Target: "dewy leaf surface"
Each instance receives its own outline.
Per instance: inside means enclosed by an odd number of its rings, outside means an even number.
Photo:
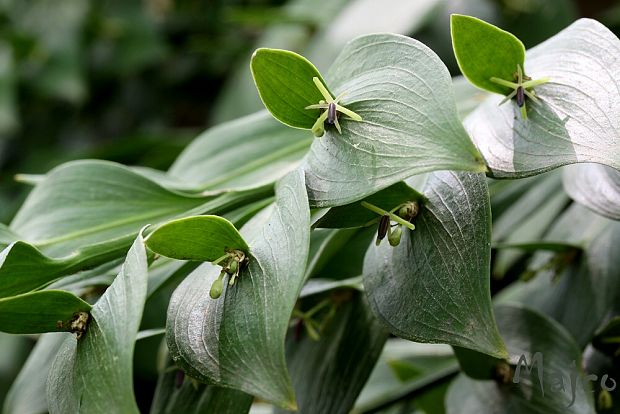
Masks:
[[[594,162],[620,169],[620,72],[615,69],[620,58],[620,40],[607,28],[594,20],[580,19],[558,34],[527,52],[525,64],[525,72],[534,79],[550,77],[550,82],[534,88],[542,103],[528,102],[528,119],[522,119],[516,103],[512,101],[499,106],[502,96],[492,95],[463,121],[467,130],[487,162],[491,175],[497,177],[519,178],[536,174],[567,164],[582,162]]]
[[[190,376],[212,384],[235,388],[290,409],[297,407],[292,386],[286,367],[284,344],[290,316],[304,280],[304,273],[309,246],[309,210],[302,170],[297,170],[288,174],[277,184],[275,208],[266,210],[271,213],[267,220],[261,212],[241,229],[241,233],[249,242],[250,251],[249,264],[232,287],[225,286],[223,295],[217,300],[211,299],[208,293],[212,283],[218,276],[220,268],[206,262],[186,278],[173,294],[168,311],[167,340],[171,356]]]
[[[342,135],[328,125],[324,135],[313,143],[305,165],[308,191],[311,204],[320,207],[348,204],[413,175],[435,170],[463,170],[481,172],[487,169],[480,155],[470,140],[458,118],[450,74],[436,54],[421,43],[407,37],[390,34],[376,34],[357,38],[347,45],[332,66],[326,80],[336,94],[347,92],[341,103],[363,117],[363,122],[348,121],[341,116]]]
[[[121,271],[115,280],[93,307],[87,331],[79,341],[72,337],[65,340],[51,367],[48,379],[47,394],[50,413],[99,413],[104,412],[139,413],[133,393],[133,350],[141,319],[147,291],[147,262],[143,238],[139,235],[130,250]]]
[[[595,412],[589,387],[584,379],[581,364],[581,351],[569,333],[551,319],[529,309],[514,305],[504,305],[496,307],[496,315],[501,334],[505,340],[510,354],[510,364],[517,364],[522,355],[526,358],[528,366],[532,365],[533,357],[538,351],[542,354],[543,366],[539,371],[535,365],[529,375],[525,366],[520,369],[518,385],[511,382],[500,386],[494,381],[478,381],[461,374],[452,384],[446,397],[446,414],[521,414],[525,413],[556,414],[594,414]],[[561,376],[564,389],[558,389],[558,379]],[[543,394],[537,374],[542,373]],[[571,404],[573,385],[575,389],[575,401]]]
[[[577,202],[587,207],[598,214],[614,220],[620,220],[620,171],[600,164],[578,164],[565,167],[563,173],[563,180],[564,188],[571,198]]]
[[[182,218],[165,223],[154,231],[146,240],[146,244],[151,250],[164,256],[180,260],[213,261],[224,255],[227,251],[235,249],[248,253],[249,249],[248,245],[231,222],[219,216],[205,215]]]
[[[506,356],[505,348],[497,330],[491,305],[490,284],[491,213],[486,179],[484,174],[444,172],[430,174],[423,193],[428,199],[415,221],[416,229],[412,231],[404,231],[400,244],[395,248],[384,242],[378,247],[373,244],[368,248],[364,263],[364,283],[371,307],[391,332],[398,336],[418,342],[443,343],[460,346],[501,358]]]
[[[521,41],[513,35],[493,25],[471,16],[452,14],[451,19],[451,33],[454,52],[459,67],[464,76],[473,84],[481,89],[500,94],[506,95],[513,90],[489,80],[494,77],[510,81],[514,81],[513,75],[519,64],[523,69],[525,54],[525,48]]]

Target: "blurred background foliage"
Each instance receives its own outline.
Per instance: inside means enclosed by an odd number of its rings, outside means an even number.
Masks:
[[[96,158],[166,169],[184,147],[205,128],[262,109],[249,72],[249,59],[255,47],[264,46],[290,49],[304,54],[324,72],[347,41],[363,33],[386,31],[410,35],[425,43],[439,54],[454,75],[459,74],[450,44],[449,14],[461,13],[480,17],[514,33],[530,48],[553,35],[579,17],[596,18],[618,34],[620,30],[620,5],[614,0],[200,0],[26,0],[0,0],[0,222],[9,222],[28,191],[28,186],[15,180],[15,175],[44,173],[64,161],[81,158]],[[27,338],[0,335],[0,403],[28,353],[31,342]],[[153,352],[136,352],[137,394],[148,405],[157,374],[153,360],[160,340],[156,339],[141,346]],[[149,314],[147,307],[144,319],[159,327],[162,313],[159,307]]]

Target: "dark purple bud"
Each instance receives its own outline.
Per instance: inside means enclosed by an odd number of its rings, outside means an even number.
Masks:
[[[390,217],[387,215],[383,215],[380,220],[377,235],[376,244],[379,245],[381,241],[385,238],[386,234],[387,234],[390,223]]]
[[[328,108],[328,113],[327,122],[330,124],[334,124],[337,116],[336,105],[336,104],[332,102],[333,103],[329,103]]]
[[[516,96],[517,104],[519,107],[523,107],[525,100],[524,88],[522,86],[518,86]]]

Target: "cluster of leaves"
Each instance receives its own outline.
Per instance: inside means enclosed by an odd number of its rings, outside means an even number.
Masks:
[[[613,249],[620,240],[620,80],[612,65],[620,56],[620,40],[600,23],[584,18],[528,52],[517,38],[477,19],[455,15],[452,20],[453,47],[465,78],[488,92],[481,95],[461,80],[453,80],[441,59],[423,43],[401,35],[379,34],[358,37],[344,47],[325,76],[302,56],[276,49],[258,49],[250,62],[259,94],[267,109],[208,130],[185,149],[168,171],[89,160],[66,163],[39,177],[29,177],[35,186],[9,226],[0,226],[0,330],[16,334],[44,333],[11,390],[4,409],[8,412],[138,412],[133,393],[132,355],[136,341],[165,333],[165,347],[152,412],[248,412],[255,396],[278,407],[275,411],[342,412],[371,410],[416,396],[415,407],[431,412],[458,413],[595,412],[589,383],[579,382],[572,406],[570,393],[544,394],[533,380],[504,385],[497,369],[542,351],[547,365],[545,383],[558,371],[568,379],[573,360],[578,374],[611,372],[617,351],[615,309],[620,279],[620,262]],[[414,200],[421,209],[396,246],[373,243],[378,215],[362,206],[361,201],[388,212]],[[326,123],[318,140],[310,131],[322,109],[304,109],[325,99],[311,79],[317,77],[333,96],[344,94],[343,103],[362,120],[340,118],[341,131]],[[528,102],[526,120],[516,102],[497,105],[509,92],[490,80],[491,76],[510,82],[518,65],[532,78],[548,77],[551,81],[535,87],[539,102]],[[165,329],[139,331],[145,306],[166,289],[174,290],[167,305]],[[491,298],[490,274],[508,281],[517,273],[524,276]],[[389,339],[390,334],[407,340],[437,345],[407,347],[406,341]],[[223,280],[219,294],[209,295],[215,282]],[[487,176],[524,180],[491,181]],[[461,374],[446,388],[446,382],[460,370]]]

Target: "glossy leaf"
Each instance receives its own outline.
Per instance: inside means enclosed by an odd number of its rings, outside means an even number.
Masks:
[[[180,260],[191,260],[212,262],[224,255],[227,251],[235,249],[248,253],[250,248],[231,222],[219,216],[206,215],[189,217],[171,221],[162,225],[149,235],[146,241],[147,246],[153,251],[164,256]]]
[[[0,299],[0,331],[17,334],[34,334],[38,333],[70,331],[71,321],[81,312],[89,313],[91,306],[86,302],[69,292],[54,290],[43,291],[8,297]]]
[[[332,299],[333,306],[337,306],[333,319],[328,320],[326,328],[320,333],[320,338],[317,342],[297,327],[290,328],[287,340],[287,359],[297,398],[300,413],[349,413],[374,366],[380,354],[388,335],[387,331],[380,325],[368,307],[363,294],[344,291],[343,295],[351,296],[343,303],[337,304],[338,298]],[[276,410],[276,414],[290,411]]]
[[[277,183],[275,207],[257,215],[240,230],[250,247],[249,264],[232,287],[225,286],[223,295],[214,301],[208,294],[212,283],[218,276],[220,268],[206,262],[186,278],[173,294],[168,311],[167,340],[170,353],[176,363],[192,377],[217,385],[235,388],[287,408],[294,408],[296,404],[292,386],[287,372],[284,351],[284,342],[290,315],[302,286],[309,243],[309,212],[302,171],[296,170]]]
[[[500,385],[493,381],[478,381],[461,374],[451,386],[446,399],[447,414],[510,414],[533,413],[558,414],[594,414],[595,410],[588,385],[584,388],[583,372],[581,368],[581,351],[568,332],[558,324],[543,315],[525,308],[514,306],[501,306],[496,308],[497,322],[510,354],[510,363],[516,365],[523,355],[526,359],[528,366],[532,366],[534,353],[540,352],[543,359],[543,367],[538,370],[535,366],[529,374],[525,365],[519,370],[519,384],[513,383],[515,377],[513,372],[508,384]],[[537,375],[540,371],[542,375],[542,392]],[[573,384],[575,388],[575,402],[571,404]],[[559,389],[558,376],[561,376],[563,389]]]
[[[565,190],[570,196],[574,200],[599,214],[614,220],[620,220],[620,171],[600,164],[577,164],[568,166],[564,169],[563,180]]]
[[[453,49],[460,69],[464,76],[474,85],[484,90],[504,95],[511,93],[511,89],[493,82],[489,79],[494,77],[514,82],[514,74],[517,69],[517,64],[524,68],[525,48],[522,42],[512,34],[475,17],[453,14],[450,21]]]
[[[113,283],[93,307],[87,330],[83,337],[77,341],[72,337],[65,340],[53,363],[48,377],[47,394],[50,413],[82,412],[87,413],[109,412],[138,413],[133,393],[133,349],[140,324],[147,291],[147,259],[143,240],[140,235],[131,247],[121,271]]]
[[[290,51],[277,49],[260,48],[255,51],[251,60],[251,71],[260,96],[265,106],[276,119],[285,124],[295,128],[310,129],[320,114],[320,110],[306,110],[306,106],[316,104],[325,99],[314,83],[312,78],[317,77],[329,91],[329,89],[320,73],[312,63],[302,56]]]
[[[492,176],[518,178],[540,173],[564,165],[579,162],[594,162],[620,169],[620,106],[617,90],[620,85],[620,74],[610,69],[620,57],[620,40],[607,28],[594,20],[580,19],[558,34],[527,52],[525,72],[534,79],[549,77],[551,82],[534,88],[541,103],[528,102],[528,119],[522,119],[517,105],[512,101],[498,107],[502,97],[495,95],[489,97],[464,120],[465,127],[486,161]]]
[[[312,133],[289,128],[275,120],[267,111],[262,111],[209,129],[193,141],[176,160],[168,172],[168,176],[178,181],[183,182],[197,190],[208,189],[206,190],[252,188],[274,182],[289,172],[295,169],[307,151],[313,139]]]
[[[476,350],[500,358],[506,355],[504,346],[495,325],[491,303],[489,279],[490,267],[491,218],[488,191],[484,174],[441,172],[431,174],[423,191],[428,200],[415,220],[416,230],[405,232],[399,245],[391,248],[386,242],[379,246],[371,245],[368,249],[364,263],[364,284],[371,306],[380,319],[395,335],[418,342],[446,343]]]
[[[314,141],[305,164],[308,191],[311,204],[320,207],[344,205],[356,201],[413,175],[435,170],[452,170],[485,171],[484,162],[464,130],[457,114],[450,75],[441,60],[423,44],[407,37],[389,34],[379,34],[360,37],[348,43],[328,72],[327,81],[336,94],[347,91],[344,104],[363,118],[363,122],[341,120],[342,134],[329,127],[321,138]]]
[[[228,413],[243,414],[248,412],[253,401],[253,397],[237,390],[217,387],[203,384],[196,384],[174,365],[170,359],[166,358],[167,363],[159,376],[150,414],[173,414],[177,413],[196,414],[213,414]]]

